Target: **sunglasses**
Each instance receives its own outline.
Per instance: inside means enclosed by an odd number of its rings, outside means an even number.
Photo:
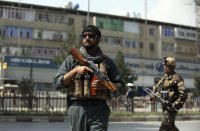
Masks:
[[[88,36],[90,38],[96,38],[96,34],[82,34],[82,38],[86,38]]]

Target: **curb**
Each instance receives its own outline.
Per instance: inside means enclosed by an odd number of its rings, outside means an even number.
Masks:
[[[109,122],[129,122],[144,121],[161,121],[162,116],[160,117],[139,117],[135,118],[129,117],[124,118],[116,117],[111,117],[109,120]],[[176,116],[176,121],[189,121],[196,120],[200,120],[200,116]]]
[[[0,122],[66,122],[68,121],[68,117],[62,116],[0,116]],[[131,117],[110,117],[109,120],[109,122],[129,122],[146,121],[161,121],[161,117],[139,117],[135,118]],[[176,121],[185,121],[200,120],[200,116],[177,116],[176,119]]]
[[[68,121],[67,119],[69,118],[62,116],[0,116],[0,122],[63,122]]]

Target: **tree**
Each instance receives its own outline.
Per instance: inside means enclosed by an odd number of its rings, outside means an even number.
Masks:
[[[33,94],[34,85],[33,76],[33,70],[31,65],[30,70],[29,78],[23,78],[21,82],[19,84],[19,88],[22,96],[22,100],[23,100],[25,104],[28,104],[25,106],[28,106],[29,110],[32,110],[32,106]]]
[[[125,63],[124,57],[122,52],[120,50],[119,52],[118,50],[117,55],[115,59],[115,61],[119,71],[122,78],[125,83],[134,83],[135,80],[137,80],[137,76],[131,71],[131,69],[126,66]]]
[[[75,28],[73,25],[70,29],[69,27],[68,36],[68,37],[67,41],[62,44],[60,48],[60,54],[58,56],[54,56],[54,58],[53,59],[56,64],[60,66],[66,58],[67,58],[68,54],[67,52],[74,46],[78,48],[82,45],[81,40],[80,38],[77,43],[77,40],[76,42],[77,37],[75,33]],[[68,90],[65,88],[64,88],[60,90],[62,93],[67,93]]]
[[[78,47],[82,46],[81,45],[81,39],[78,40],[78,42],[76,41],[77,37],[75,33],[75,27],[73,26],[69,28],[68,33],[67,41],[62,44],[60,48],[60,54],[56,56],[55,55],[53,59],[54,61],[57,65],[61,65],[68,55],[68,53],[67,53],[73,46]]]
[[[194,75],[194,86],[197,88],[193,91],[192,92],[193,94],[197,96],[200,96],[200,70],[198,73]]]

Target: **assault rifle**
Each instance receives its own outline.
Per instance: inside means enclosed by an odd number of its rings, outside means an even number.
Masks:
[[[102,73],[98,67],[93,63],[93,61],[86,60],[81,53],[77,48],[72,48],[69,52],[73,57],[74,58],[81,63],[81,64],[90,68],[93,70],[94,76],[93,80],[95,79],[99,79],[104,86],[112,93],[119,98],[120,102],[121,102],[126,106],[124,107],[128,108],[128,104],[127,106],[126,104],[122,98],[122,97],[117,88],[109,79],[107,75]],[[91,93],[92,95],[96,95],[96,90],[94,90],[91,86]]]
[[[151,96],[152,94],[154,96],[156,100],[162,104],[164,106],[166,106],[169,111],[174,111],[172,110],[178,111],[178,109],[174,108],[172,108],[172,104],[171,104],[167,101],[161,98],[160,96],[156,95],[156,93],[154,93],[151,89],[147,88],[144,88],[146,89],[142,89]]]

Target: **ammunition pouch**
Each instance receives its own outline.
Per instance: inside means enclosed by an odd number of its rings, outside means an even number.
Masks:
[[[110,95],[110,93],[108,89],[104,89],[96,91],[96,94],[94,95],[92,94],[91,83],[92,81],[93,75],[88,73],[89,74],[83,75],[85,76],[78,74],[76,75],[75,78],[71,84],[69,88],[69,93],[72,97],[86,99],[98,99],[107,100],[111,98]],[[100,70],[102,73],[107,73],[105,59],[104,59],[101,63],[97,64],[97,68],[98,66]],[[78,64],[77,66],[79,66]]]

